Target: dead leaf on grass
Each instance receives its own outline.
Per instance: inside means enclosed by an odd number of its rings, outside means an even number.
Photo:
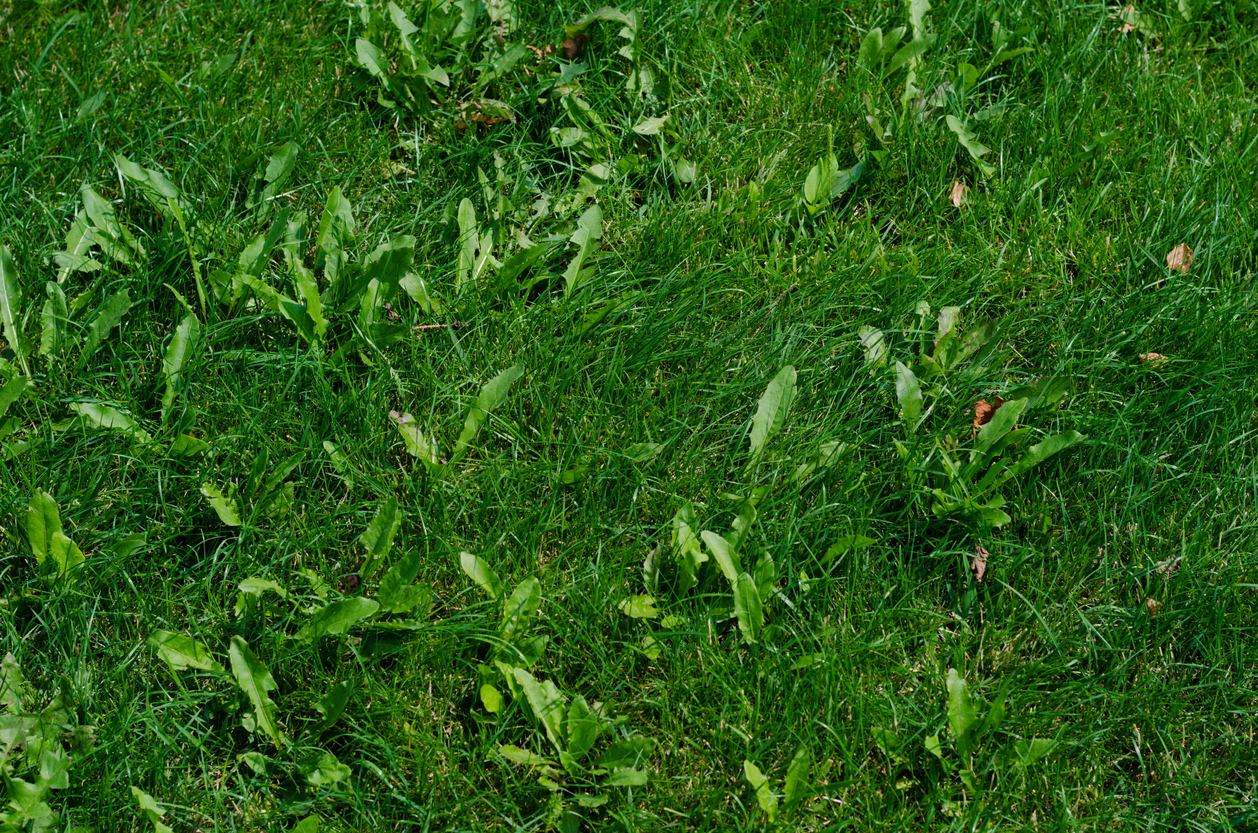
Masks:
[[[1177,271],[1183,274],[1187,274],[1193,261],[1193,249],[1185,243],[1181,243],[1170,251],[1166,257],[1166,262],[1169,269]]]
[[[565,39],[561,46],[563,52],[566,59],[570,61],[575,60],[581,56],[589,42],[589,36],[583,34]]]
[[[950,193],[950,201],[956,208],[962,208],[968,205],[969,200],[968,195],[968,187],[963,183],[959,181],[954,181]]]
[[[989,553],[981,544],[975,544],[974,555],[971,566],[974,577],[976,582],[982,582],[985,575]]]
[[[996,411],[1005,403],[1004,399],[998,396],[994,396],[991,403],[984,399],[979,401],[975,408],[975,416],[973,422],[973,433],[976,434],[981,427],[991,421]]]
[[[1152,367],[1159,368],[1165,365],[1169,360],[1165,355],[1153,352],[1139,354],[1138,358],[1143,362],[1148,364]]]
[[[1161,609],[1162,603],[1159,601],[1152,598],[1147,598],[1145,604],[1146,608],[1150,616],[1156,616]]]

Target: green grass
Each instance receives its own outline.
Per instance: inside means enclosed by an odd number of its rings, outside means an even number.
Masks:
[[[354,6],[340,3],[0,2],[0,241],[11,254],[31,384],[0,416],[0,657],[11,653],[26,682],[0,674],[0,754],[11,799],[42,783],[58,830],[152,830],[129,787],[153,796],[173,830],[428,830],[1251,829],[1258,824],[1254,623],[1258,623],[1258,290],[1258,127],[1252,79],[1258,56],[1254,2],[1147,0],[1138,31],[1123,33],[1116,5],[1072,2],[936,3],[923,25],[936,38],[918,61],[880,79],[859,58],[868,30],[911,26],[905,3],[659,1],[641,6],[634,63],[619,55],[621,22],[594,22],[579,85],[612,137],[592,156],[554,146],[550,128],[571,126],[545,76],[567,60],[527,58],[484,93],[512,107],[514,122],[455,125],[473,68],[433,110],[381,107],[377,83],[352,62],[365,28]],[[237,254],[269,225],[249,201],[272,153],[289,141],[301,150],[276,203],[315,224],[299,251],[309,265],[325,197],[339,186],[358,220],[347,275],[379,245],[414,236],[413,272],[437,296],[439,310],[397,292],[395,331],[361,326],[357,302],[312,343],[253,293],[216,301],[211,272],[236,273]],[[939,454],[970,446],[975,404],[1039,379],[1065,380],[1065,398],[1019,419],[1027,445],[1072,429],[1086,438],[1001,487],[1008,524],[932,513]],[[515,670],[528,663],[503,645],[502,608],[459,568],[463,551],[482,558],[510,592],[536,577],[541,602],[516,635],[549,639],[529,674],[613,717],[588,756],[565,769]],[[874,326],[906,365],[944,307],[961,306],[959,332],[999,321],[992,360],[966,360],[924,387],[927,412],[915,432],[904,425],[893,372],[869,367],[856,330]],[[101,270],[69,273],[60,286],[75,308],[60,346],[41,356],[41,311],[85,184],[102,194],[148,254],[131,265],[95,249]],[[756,517],[738,551],[747,574],[771,557],[777,575],[761,583],[764,625],[749,642],[713,553],[687,590],[673,518],[689,502],[700,530],[726,536],[754,493]],[[520,233],[556,247],[521,283],[502,284],[498,265],[457,287],[460,203],[468,199],[500,258]],[[339,599],[382,599],[381,576],[408,563],[431,597],[406,613],[375,612],[317,639],[308,630]],[[1005,702],[1005,719],[977,743],[972,776],[960,773],[957,690],[950,722],[948,669],[983,703]],[[590,8],[521,0],[510,42],[554,46]],[[186,200],[187,237],[117,173],[114,154],[167,175]],[[85,563],[61,576],[31,531],[47,492]],[[273,674],[278,740],[267,737],[241,684],[241,643]],[[801,197],[810,168],[831,153],[841,171],[865,163],[858,180],[813,217]],[[758,455],[749,446],[765,386],[790,364],[798,394]],[[455,442],[483,385],[516,364],[524,370],[460,455]],[[580,285],[564,287],[577,217],[597,202],[603,226]],[[605,786],[589,768],[614,742],[642,738],[631,786]],[[195,638],[217,666],[173,669],[149,641],[162,630]],[[199,322],[165,420],[163,356],[189,314]],[[364,570],[373,519],[391,497],[402,515],[380,571]],[[580,206],[561,206],[591,163],[641,157]],[[94,312],[124,288],[132,305],[95,351],[79,357]],[[959,94],[958,62],[983,69],[992,57],[995,16],[1020,53]],[[440,448],[431,466],[409,451],[389,412],[409,413]],[[266,514],[264,480],[294,454],[292,506]],[[78,416],[95,402],[129,416],[152,440]],[[258,274],[291,299],[302,300],[278,249]],[[240,525],[228,525],[201,492],[205,483],[239,496]],[[344,680],[350,692],[340,719],[320,733],[320,700]],[[0,386],[26,373],[8,330],[0,341]],[[743,766],[762,769],[780,806],[771,825]],[[973,159],[945,123],[955,115],[991,153]],[[667,113],[667,149],[628,128]],[[936,108],[903,98],[909,68],[927,98],[947,82]],[[1186,274],[1166,268],[1165,255],[1182,242],[1195,252]],[[808,477],[791,475],[835,440],[842,449]],[[656,618],[630,618],[620,602],[647,593]],[[183,459],[168,450],[182,432],[211,446]],[[652,70],[654,97],[626,89],[631,70]],[[788,765],[802,746],[813,766],[786,790]],[[508,760],[505,746],[553,759],[548,769]],[[1042,759],[1017,763],[1034,738],[1056,742]],[[285,592],[239,593],[247,578],[273,581]],[[977,544],[991,553],[981,583],[970,567]],[[970,186],[966,208],[948,203],[954,181]],[[826,556],[853,534],[874,543]],[[656,550],[660,577],[644,579],[643,561]],[[549,218],[528,210],[540,194],[552,202]],[[515,203],[494,222],[498,193]]]

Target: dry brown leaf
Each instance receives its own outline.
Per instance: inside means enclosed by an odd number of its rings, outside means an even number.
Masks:
[[[1120,18],[1125,20],[1124,24],[1121,30],[1121,34],[1127,34],[1134,31],[1138,28],[1133,21],[1138,13],[1133,4],[1128,4],[1120,13]]]
[[[976,543],[975,547],[973,560],[971,566],[974,577],[976,582],[982,582],[985,575],[989,553],[982,545]]]
[[[1193,249],[1185,243],[1181,243],[1170,251],[1166,257],[1166,262],[1169,269],[1177,271],[1183,274],[1187,274],[1193,261]]]
[[[975,408],[975,417],[973,421],[973,434],[977,434],[978,430],[984,425],[990,422],[996,411],[1005,403],[1004,399],[998,396],[994,396],[991,403],[984,399],[979,401]]]
[[[1161,602],[1152,598],[1147,598],[1145,604],[1146,608],[1148,611],[1150,616],[1156,616],[1160,610],[1162,606]]]
[[[1155,368],[1164,366],[1169,360],[1165,355],[1153,352],[1139,354],[1138,358],[1142,361]]]
[[[950,193],[950,201],[956,208],[962,208],[968,204],[968,187],[963,183],[959,181],[954,181]]]
[[[589,36],[582,34],[575,37],[565,39],[561,45],[562,50],[566,59],[571,61],[577,59],[584,51],[589,41]]]

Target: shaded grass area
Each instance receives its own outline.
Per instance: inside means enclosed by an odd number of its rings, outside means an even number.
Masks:
[[[74,746],[68,786],[49,795],[64,828],[139,829],[131,785],[153,795],[176,830],[288,830],[315,814],[325,830],[760,829],[769,824],[742,766],[754,761],[778,795],[798,746],[812,750],[806,797],[777,823],[802,829],[963,827],[1244,829],[1254,823],[1255,447],[1255,128],[1253,3],[1152,3],[1140,10],[1150,31],[1123,32],[1114,7],[1082,3],[939,4],[925,19],[936,39],[913,71],[925,97],[993,57],[993,18],[1033,49],[921,116],[900,75],[874,81],[857,58],[868,29],[912,25],[901,3],[648,3],[636,49],[659,78],[660,100],[631,114],[667,113],[699,175],[683,184],[655,162],[599,191],[605,230],[592,282],[567,294],[558,278],[521,293],[482,283],[455,291],[461,199],[490,212],[478,174],[501,161],[529,193],[570,189],[581,163],[549,143],[555,104],[538,102],[539,68],[513,92],[518,122],[458,131],[452,117],[418,120],[378,106],[374,87],[349,62],[362,26],[345,5],[50,3],[0,5],[0,241],[11,250],[37,336],[41,290],[87,183],[109,199],[150,251],[143,263],[68,278],[67,295],[129,291],[135,305],[91,358],[40,358],[31,392],[0,416],[14,421],[0,465],[0,649],[20,662],[37,710],[58,694],[95,741]],[[291,140],[302,150],[281,202],[317,216],[330,187],[341,187],[359,220],[356,261],[394,234],[416,236],[415,270],[447,303],[439,314],[400,294],[393,304],[406,325],[467,324],[423,331],[364,357],[306,345],[279,316],[257,307],[210,308],[173,417],[162,426],[163,356],[184,310],[167,284],[199,306],[183,240],[122,186],[113,154],[164,170],[193,203],[207,240],[206,274],[266,228],[245,204],[270,151]],[[485,558],[509,588],[537,576],[543,598],[533,630],[550,638],[533,674],[626,718],[612,734],[653,739],[645,786],[605,789],[607,803],[584,808],[579,778],[548,790],[538,769],[504,760],[502,744],[553,754],[524,696],[489,711],[482,692],[503,616],[458,567],[462,550]],[[1063,406],[1027,417],[1036,437],[1075,428],[1088,439],[1004,487],[1011,524],[984,531],[933,518],[894,442],[968,441],[975,402],[1043,376],[1071,381]],[[855,330],[874,325],[897,345],[923,337],[915,305],[962,306],[965,325],[1003,319],[1007,359],[941,391],[916,438],[905,435],[893,382],[869,371]],[[671,558],[673,515],[690,500],[702,529],[725,532],[755,487],[766,486],[743,555],[770,554],[779,574],[765,605],[772,634],[745,644],[714,565],[694,591],[644,584],[643,560],[657,546]],[[390,495],[405,513],[390,559],[417,552],[432,604],[403,630],[368,625],[312,643],[296,637],[314,609],[377,590],[361,578],[364,530]],[[287,746],[246,728],[252,706],[227,673],[172,672],[145,641],[158,629],[184,633],[207,645],[224,667],[235,636],[269,665]],[[988,702],[1005,697],[1006,721],[976,751],[977,790],[925,750],[928,737],[950,735],[946,673],[952,667]],[[516,363],[525,369],[466,457],[440,478],[407,452],[389,411],[412,413],[448,453],[481,386]],[[226,525],[201,493],[204,483],[240,486],[301,450],[291,514]],[[39,489],[50,493],[87,563],[72,583],[41,576],[24,531],[28,505]],[[799,396],[763,458],[747,454],[753,414],[767,382],[787,363],[797,368]],[[815,219],[798,209],[808,169],[831,151],[844,169],[867,160],[861,179]],[[588,45],[588,99],[609,113],[621,104],[615,27],[601,27]],[[110,402],[155,433],[153,446],[68,422],[82,401]],[[545,46],[588,9],[520,3],[520,42]],[[341,721],[311,741],[322,697],[342,679],[354,687]],[[944,124],[946,114],[964,120],[990,150],[986,177]],[[826,441],[850,448],[830,467],[794,483],[789,475]],[[351,772],[333,783],[312,783],[301,762],[328,751]],[[164,450],[180,430],[211,443],[205,455],[175,460]],[[1057,745],[1034,765],[1015,766],[1011,750],[1036,737]],[[240,583],[271,579],[289,595],[238,603]],[[661,616],[630,619],[619,602],[650,591]],[[1166,252],[1186,241],[1195,253],[1188,273],[1166,269]],[[853,534],[876,542],[826,559],[832,544]],[[991,553],[983,582],[970,569],[976,542]],[[947,202],[954,180],[971,188],[964,210]],[[636,442],[663,446],[645,461],[626,454]],[[899,748],[880,748],[875,729],[895,732]],[[1,378],[20,372],[9,342]],[[892,135],[872,133],[869,108]]]

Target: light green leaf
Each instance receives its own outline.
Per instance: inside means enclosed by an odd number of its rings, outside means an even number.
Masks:
[[[564,719],[565,699],[563,695],[551,681],[539,682],[526,670],[519,668],[513,668],[512,673],[516,682],[523,691],[534,715],[542,725],[548,737],[559,752],[565,752],[561,727]]]
[[[380,583],[376,598],[383,610],[393,613],[405,613],[418,605],[431,594],[430,588],[412,585],[418,573],[422,557],[421,552],[415,551],[406,555],[385,574]]]
[[[757,411],[753,418],[750,439],[750,453],[754,456],[761,452],[770,438],[781,430],[797,391],[796,384],[796,372],[793,366],[785,365],[767,386],[759,401]]]
[[[471,442],[488,419],[490,413],[500,405],[505,399],[511,384],[524,374],[523,365],[516,365],[502,372],[483,387],[465,420],[464,426],[457,440],[450,460],[452,464],[466,454]]]
[[[596,203],[586,210],[578,220],[577,228],[568,241],[577,247],[577,253],[563,273],[565,284],[565,294],[570,294],[578,287],[582,279],[581,273],[585,261],[603,235],[602,225],[603,219],[601,208]]]
[[[289,833],[319,833],[321,826],[321,822],[320,817],[311,815],[299,822]]]
[[[574,697],[569,707],[566,725],[568,744],[567,752],[575,759],[580,759],[592,749],[603,729],[603,722],[596,713],[591,710],[583,696]]]
[[[631,618],[640,619],[655,619],[658,615],[655,599],[649,595],[635,595],[624,599],[619,603],[618,607],[623,613]]]
[[[373,600],[361,597],[355,597],[332,602],[314,613],[309,623],[301,631],[303,638],[313,642],[326,635],[346,634],[358,621],[373,615],[380,609],[379,603]]]
[[[858,335],[862,347],[865,353],[865,361],[871,372],[876,372],[887,364],[887,348],[884,334],[880,330],[867,326],[861,326],[858,331]]]
[[[732,586],[737,582],[740,573],[742,572],[738,557],[725,538],[713,532],[705,530],[700,535],[712,554],[722,573]]]
[[[168,452],[168,456],[174,458],[183,458],[197,455],[211,448],[210,444],[185,433],[180,433],[172,443]]]
[[[50,540],[49,557],[57,566],[57,575],[66,576],[70,571],[83,563],[85,558],[79,547],[61,531],[56,531]]]
[[[214,658],[206,647],[189,636],[164,630],[156,630],[147,640],[148,645],[156,650],[159,656],[175,671],[191,668],[213,672],[222,672],[223,668]]]
[[[509,645],[527,628],[529,621],[539,607],[541,599],[541,582],[535,577],[531,577],[519,583],[505,603],[498,636]]]
[[[22,294],[15,265],[7,246],[0,245],[0,330],[9,346],[16,356],[25,376],[31,376],[23,337],[18,326],[22,316],[20,307],[22,299]]]
[[[1029,404],[1029,399],[1020,399],[1008,401],[996,408],[989,421],[981,426],[975,440],[974,455],[981,455],[989,449],[997,442],[1013,430],[1016,423]]]
[[[914,38],[920,38],[925,37],[925,20],[926,14],[932,9],[929,0],[908,0],[910,26],[912,27],[913,34]]]
[[[349,777],[352,773],[349,767],[342,763],[330,752],[324,752],[317,759],[308,762],[303,771],[307,781],[311,786],[318,787],[331,786]]]
[[[881,28],[874,28],[869,31],[863,40],[859,50],[857,62],[859,66],[872,74],[876,71],[881,59],[883,36]]]
[[[331,687],[328,692],[315,706],[316,711],[321,715],[321,719],[314,731],[315,736],[321,734],[334,725],[345,710],[353,690],[352,680],[344,680]]]
[[[145,444],[152,443],[152,437],[135,423],[130,417],[111,407],[97,402],[77,402],[70,404],[70,409],[79,415],[87,423],[101,430],[115,431],[128,435],[138,442]]]
[[[109,298],[88,327],[87,336],[81,355],[81,360],[91,356],[99,347],[103,341],[131,308],[132,304],[126,287]]]
[[[18,375],[12,378],[0,388],[0,417],[4,416],[9,407],[20,398],[30,385],[30,380],[26,377]]]
[[[62,527],[58,506],[51,495],[41,490],[36,490],[30,501],[25,521],[25,531],[38,566],[41,566],[52,550],[54,536],[61,533]]]
[[[201,485],[200,491],[217,515],[222,523],[230,527],[239,527],[241,523],[239,504],[232,490],[226,495],[213,483],[206,482]]]
[[[389,416],[394,421],[402,437],[408,453],[417,458],[430,473],[436,473],[443,469],[436,437],[425,433],[411,414],[391,410]]]
[[[733,588],[734,608],[740,630],[746,642],[754,643],[759,640],[763,628],[764,618],[762,600],[755,579],[745,571],[738,576]]]
[[[646,442],[632,444],[623,452],[624,456],[633,462],[640,464],[645,463],[653,459],[660,454],[664,447],[662,443]]]
[[[339,297],[338,281],[345,261],[344,249],[354,241],[355,221],[350,203],[342,194],[340,187],[336,185],[329,193],[325,203],[316,240],[315,270],[323,270],[327,283],[323,296],[324,304]]]
[[[933,45],[936,39],[934,35],[916,37],[897,51],[889,63],[884,73],[884,78],[892,75],[902,67],[917,59]]]
[[[794,809],[804,796],[812,763],[811,748],[804,743],[798,749],[788,765],[785,781],[783,806],[788,812]]]
[[[69,314],[67,300],[63,290],[56,282],[48,281],[45,285],[45,290],[48,297],[43,306],[41,316],[41,337],[39,355],[50,356],[59,353],[65,340]]]
[[[360,571],[360,577],[364,580],[369,580],[376,569],[390,551],[395,536],[401,525],[403,514],[399,509],[398,502],[395,496],[391,495],[379,505],[375,515],[360,539],[359,543],[368,551]]]
[[[683,594],[698,584],[698,572],[701,565],[708,560],[708,556],[703,552],[696,529],[698,524],[693,505],[687,501],[680,506],[674,516],[672,526],[673,530],[672,553],[679,563],[679,590]]]
[[[0,705],[4,706],[9,715],[18,715],[22,710],[22,697],[26,680],[13,653],[6,653],[0,663]]]
[[[251,202],[258,218],[266,217],[281,188],[291,175],[301,149],[294,141],[289,141],[278,149],[270,158],[255,189],[261,191]]]
[[[602,782],[602,786],[619,787],[626,787],[645,786],[648,782],[647,774],[639,770],[630,768],[614,769]]]
[[[479,693],[482,704],[488,713],[497,714],[501,713],[504,700],[500,692],[492,685],[486,683],[480,686]]]
[[[479,231],[475,209],[470,199],[464,198],[459,204],[457,216],[459,231],[459,248],[456,266],[455,281],[456,291],[461,289],[466,282],[473,276],[479,239]]]
[[[646,737],[634,737],[612,743],[602,755],[593,762],[595,766],[615,770],[624,769],[636,766],[646,758],[655,747],[654,741]]]
[[[1086,435],[1071,430],[1052,436],[1029,448],[1024,455],[1001,475],[1000,482],[1002,483],[1026,471],[1062,451],[1085,439]],[[1011,403],[1007,403],[996,412],[1004,410]]]
[[[862,535],[851,534],[841,536],[827,549],[821,560],[822,564],[827,564],[851,550],[870,546],[877,542],[873,539]]]
[[[1049,753],[1058,745],[1056,740],[1039,738],[1033,738],[1029,740],[1020,740],[1016,742],[1014,747],[1016,755],[1015,766],[1023,769]]]
[[[505,588],[498,576],[486,561],[468,552],[461,552],[459,557],[461,569],[493,600],[501,598],[505,593]]]
[[[277,705],[268,697],[268,692],[277,691],[277,686],[268,668],[253,653],[244,639],[240,635],[232,636],[229,651],[229,656],[233,674],[239,686],[254,707],[253,717],[258,729],[270,739],[278,748],[282,744],[283,736],[276,721]]]
[[[141,815],[153,825],[154,833],[173,833],[172,828],[165,824],[161,820],[165,813],[151,796],[135,786],[130,786],[131,793],[138,803]]]
[[[178,325],[163,358],[163,372],[166,383],[166,389],[162,399],[161,420],[164,423],[177,391],[186,385],[186,380],[182,377],[190,352],[199,338],[200,324],[195,315],[188,314]]]
[[[526,750],[510,745],[500,745],[497,750],[503,758],[519,765],[536,767],[553,765],[549,759]]]
[[[632,131],[640,135],[655,135],[659,133],[669,119],[669,114],[662,117],[647,118],[631,127]]]
[[[990,176],[996,172],[996,167],[982,161],[982,157],[991,152],[989,148],[977,141],[974,135],[954,115],[947,115],[946,122],[959,141],[985,176]]]
[[[768,820],[771,824],[776,822],[778,807],[778,798],[773,793],[767,778],[757,766],[749,760],[745,760],[743,766],[745,777],[754,790],[759,806],[766,814]]]
[[[949,726],[954,737],[960,740],[968,738],[972,729],[980,719],[978,711],[964,680],[955,669],[950,668],[947,674],[946,684],[948,697],[947,708]]]
[[[896,361],[894,366],[896,395],[901,408],[903,420],[911,433],[915,432],[920,421],[923,399],[918,380],[911,370],[900,361]]]

